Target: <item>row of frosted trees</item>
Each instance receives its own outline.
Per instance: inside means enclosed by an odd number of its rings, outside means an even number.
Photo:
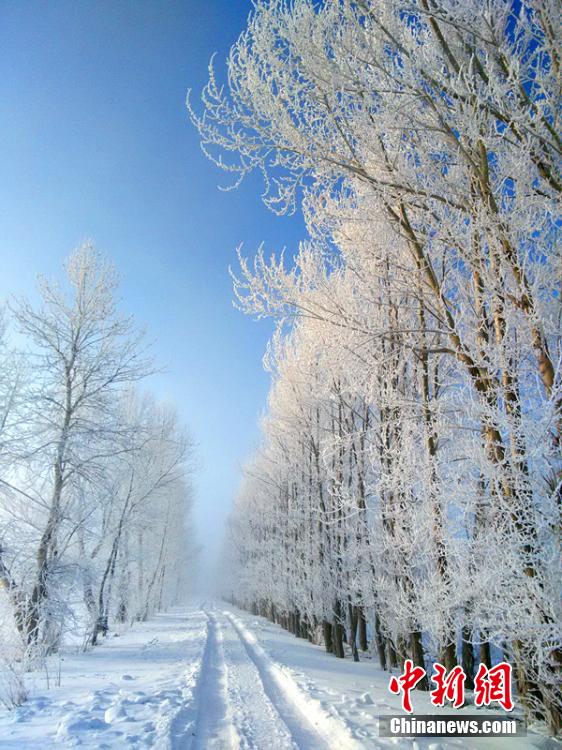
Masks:
[[[399,666],[406,657],[425,667],[436,658],[449,668],[461,662],[471,679],[475,663],[507,658],[514,666],[519,696],[529,712],[558,732],[562,716],[557,688],[562,668],[559,598],[559,505],[561,489],[560,266],[557,211],[560,190],[559,83],[559,4],[555,1],[435,0],[333,0],[318,5],[307,0],[258,0],[245,30],[230,52],[225,86],[213,69],[203,96],[203,115],[188,105],[207,154],[238,181],[257,168],[265,176],[265,202],[278,213],[302,207],[310,237],[293,257],[243,259],[234,284],[240,307],[252,315],[275,317],[278,324],[266,360],[274,375],[260,449],[250,465],[231,521],[226,553],[230,588],[239,602],[272,616],[300,634],[323,638],[327,649],[343,657],[345,638],[356,658],[369,637],[384,667]]]
[[[0,635],[5,669],[11,669],[16,660],[24,665],[57,651],[66,633],[82,638],[84,646],[94,645],[115,622],[131,623],[175,602],[185,593],[194,546],[188,518],[192,500],[190,481],[191,445],[171,406],[158,403],[137,389],[137,382],[155,370],[132,319],[122,316],[116,308],[116,276],[112,265],[87,244],[70,256],[63,285],[41,278],[37,304],[24,299],[11,302],[8,316],[10,345],[4,343],[0,379]]]

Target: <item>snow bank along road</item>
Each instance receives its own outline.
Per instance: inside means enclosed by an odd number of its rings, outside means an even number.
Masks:
[[[298,640],[266,621],[221,604],[206,604],[159,616],[120,637],[112,638],[89,654],[69,655],[60,665],[60,686],[45,691],[45,676],[37,675],[29,702],[12,712],[0,712],[0,750],[69,747],[120,749],[193,750],[359,750],[363,748],[388,748],[438,750],[449,748],[505,748],[520,750],[534,746],[546,748],[548,742],[538,738],[495,740],[409,740],[383,739],[377,737],[377,716],[381,713],[399,713],[397,700],[386,691],[388,676],[375,669],[373,664],[337,660],[307,642]],[[421,695],[418,713],[431,713]]]

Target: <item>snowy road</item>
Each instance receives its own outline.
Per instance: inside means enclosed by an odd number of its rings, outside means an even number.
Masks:
[[[210,615],[221,630],[223,667],[228,676],[227,699],[231,708],[229,712],[233,729],[234,747],[238,746],[242,748],[267,747],[275,742],[281,747],[296,747],[292,741],[291,736],[273,703],[269,698],[257,667],[248,655],[240,638],[229,620],[223,615],[218,616],[219,626],[215,615]]]
[[[197,697],[198,710],[194,743],[183,745],[181,738],[177,738],[177,749],[187,746],[200,750],[216,748],[239,748],[246,750],[273,748],[329,750],[336,746],[344,750],[358,747],[347,728],[334,722],[329,715],[323,716],[298,687],[294,680],[269,658],[256,639],[232,613],[218,610],[206,611],[209,622],[207,642]]]
[[[308,642],[297,639],[268,622],[224,605],[205,603],[157,617],[107,641],[90,653],[67,654],[62,662],[50,664],[49,690],[45,674],[35,674],[29,701],[13,712],[0,711],[0,750],[27,750],[69,747],[115,750],[350,750],[390,748],[429,750],[493,748],[518,749],[549,746],[539,739],[474,740],[386,739],[377,737],[378,714],[399,712],[397,700],[387,692],[388,675],[377,670],[373,663],[336,660]],[[426,696],[416,694],[418,713],[427,713]],[[53,671],[60,668],[60,686],[53,687]]]

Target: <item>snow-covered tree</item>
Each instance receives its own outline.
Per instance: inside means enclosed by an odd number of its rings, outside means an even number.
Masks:
[[[450,667],[460,658],[471,672],[472,646],[489,662],[492,644],[506,650],[516,669],[519,694],[528,709],[558,731],[562,716],[556,689],[561,667],[557,557],[558,503],[561,485],[560,264],[556,211],[560,188],[558,2],[419,2],[352,0],[317,5],[307,0],[260,0],[229,56],[227,85],[222,86],[214,69],[203,95],[203,115],[189,108],[207,154],[238,180],[257,168],[265,176],[267,204],[279,213],[302,206],[310,236],[290,269],[283,259],[244,261],[235,285],[241,307],[252,314],[276,316],[291,345],[282,346],[272,394],[283,392],[284,411],[271,413],[264,437],[265,474],[279,491],[267,533],[262,527],[269,515],[259,517],[259,538],[279,548],[249,559],[306,561],[306,553],[296,540],[308,540],[327,568],[328,615],[320,606],[313,615],[355,627],[354,606],[372,607],[374,629],[386,642],[386,663],[408,656],[417,662],[438,657]],[[301,406],[302,390],[317,410],[322,446],[316,480],[300,429],[283,435],[282,450],[275,434]],[[253,481],[254,500],[241,499],[245,521],[268,500]],[[272,602],[286,613],[295,605],[289,589]],[[306,512],[307,483],[323,489]],[[359,536],[353,524],[363,515],[365,521]],[[299,361],[289,376],[284,361]]]
[[[3,358],[0,379],[0,585],[6,593],[2,608],[10,610],[24,650],[39,656],[56,650],[66,630],[83,630],[86,643],[92,643],[109,628],[112,620],[127,622],[146,617],[179,595],[178,580],[185,582],[188,570],[177,576],[172,563],[176,554],[186,565],[195,548],[189,517],[192,500],[190,485],[190,440],[183,432],[172,406],[160,405],[135,390],[135,384],[151,372],[152,363],[132,318],[122,316],[117,308],[117,278],[112,264],[87,243],[70,255],[64,284],[39,279],[40,305],[22,299],[11,305],[20,350]]]

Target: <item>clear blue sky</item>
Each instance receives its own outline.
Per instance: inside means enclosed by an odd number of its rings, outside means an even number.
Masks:
[[[37,273],[60,274],[63,260],[82,239],[90,239],[114,260],[122,276],[122,307],[147,326],[159,362],[169,369],[150,384],[159,396],[172,399],[198,442],[202,466],[198,479],[196,518],[201,541],[212,551],[239,481],[239,467],[258,441],[257,419],[265,404],[268,382],[260,361],[272,325],[247,318],[233,308],[228,265],[235,262],[235,248],[241,241],[249,254],[263,240],[269,249],[294,248],[304,232],[300,218],[276,218],[260,203],[260,184],[257,179],[228,194],[216,189],[226,179],[202,154],[196,134],[187,117],[184,102],[189,86],[197,93],[205,83],[209,58],[216,51],[219,64],[244,26],[251,7],[249,0],[2,0],[0,6],[0,298],[32,291]]]

